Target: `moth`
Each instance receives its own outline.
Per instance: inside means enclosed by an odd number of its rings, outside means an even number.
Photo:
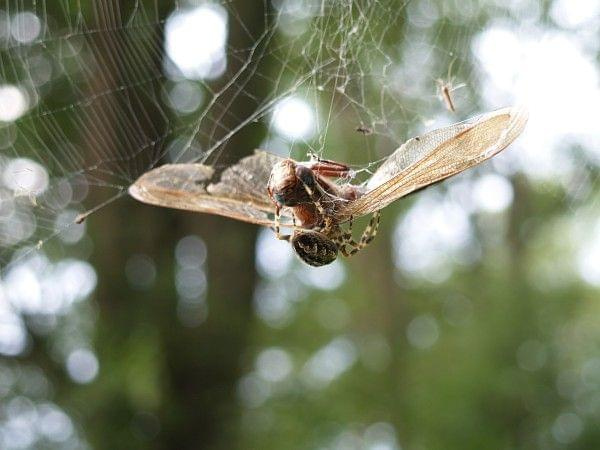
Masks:
[[[219,172],[215,167],[198,163],[163,165],[144,174],[129,187],[129,193],[136,199],[147,204],[218,215],[272,228],[278,238],[288,240],[298,256],[307,264],[321,266],[333,262],[340,253],[349,257],[369,244],[375,236],[379,222],[379,212],[395,200],[447,178],[479,164],[502,151],[521,134],[527,121],[527,113],[520,107],[509,107],[490,112],[410,139],[393,152],[366,181],[356,184],[352,182],[352,172],[348,165],[334,161],[317,159],[301,162],[259,150]],[[370,214],[374,215],[357,243],[352,236],[352,223],[354,219]],[[282,234],[281,229],[288,229],[290,234]]]

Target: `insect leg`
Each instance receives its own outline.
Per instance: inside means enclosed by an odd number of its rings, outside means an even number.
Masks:
[[[330,160],[320,158],[318,155],[310,154],[311,158],[311,162],[307,163],[307,167],[319,175],[331,177],[342,178],[348,177],[351,171],[350,167],[346,164]]]
[[[315,206],[320,215],[324,218],[327,218],[327,213],[321,204],[320,200],[315,194],[315,190],[310,186],[301,179],[303,178],[299,178],[299,179],[303,186],[311,201]],[[318,183],[314,184],[319,188]]]
[[[316,173],[320,175],[325,176],[339,178],[347,178],[350,173],[350,168],[343,164],[330,161],[321,161],[311,165],[310,168]]]
[[[275,216],[275,226],[270,228],[276,233],[276,239],[289,241],[291,237],[291,235],[282,235],[280,232],[280,207],[278,206],[276,207]],[[295,224],[295,218],[294,220],[294,226]]]

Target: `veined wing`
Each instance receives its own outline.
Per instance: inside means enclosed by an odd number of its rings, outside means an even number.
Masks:
[[[338,220],[343,221],[379,210],[405,195],[459,173],[490,158],[504,149],[520,135],[527,121],[527,113],[523,108],[513,107],[493,111],[447,127],[432,131],[422,136],[410,139],[396,150],[377,170],[367,182],[366,193],[355,201],[347,204],[339,211]]]
[[[267,193],[267,185],[271,168],[283,158],[257,149],[254,154],[243,159],[223,171],[220,177],[216,175],[213,167],[201,164],[167,164],[145,173],[129,188],[130,195],[139,201],[158,206],[219,215],[264,226],[275,226],[275,208]],[[282,211],[279,225],[283,227],[292,227],[292,218],[288,212]]]

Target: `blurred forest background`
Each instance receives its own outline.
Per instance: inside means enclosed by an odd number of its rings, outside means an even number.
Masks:
[[[160,0],[5,0],[0,7],[0,448],[46,448],[279,449],[591,449],[600,447],[600,135],[599,33],[600,7],[597,1],[289,0],[164,1]],[[259,148],[305,160],[308,151],[353,165],[361,178],[410,136],[517,102],[527,104],[531,119],[524,135],[495,160],[386,208],[376,241],[356,256],[319,269],[306,267],[269,230],[223,218],[150,207],[129,199],[125,190],[142,172],[167,162],[198,161],[224,167]],[[439,79],[452,84],[457,112],[448,112],[437,92]],[[74,223],[77,215],[98,207],[82,224]]]

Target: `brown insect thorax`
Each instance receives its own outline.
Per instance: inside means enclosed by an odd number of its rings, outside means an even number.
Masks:
[[[279,207],[287,206],[288,207],[294,207],[304,203],[310,202],[310,198],[303,185],[298,179],[297,170],[298,167],[294,161],[290,159],[286,159],[274,165],[272,169],[268,185],[268,191],[271,198]]]
[[[322,225],[323,219],[316,206],[315,199],[320,202],[322,194],[316,187],[317,182],[315,176],[309,168],[296,164],[292,159],[285,159],[273,167],[268,185],[268,191],[271,198],[278,208],[287,207],[291,208],[296,219],[298,225],[304,228],[311,229]],[[313,200],[311,197],[305,186],[313,193]],[[302,176],[302,180],[298,177]]]

